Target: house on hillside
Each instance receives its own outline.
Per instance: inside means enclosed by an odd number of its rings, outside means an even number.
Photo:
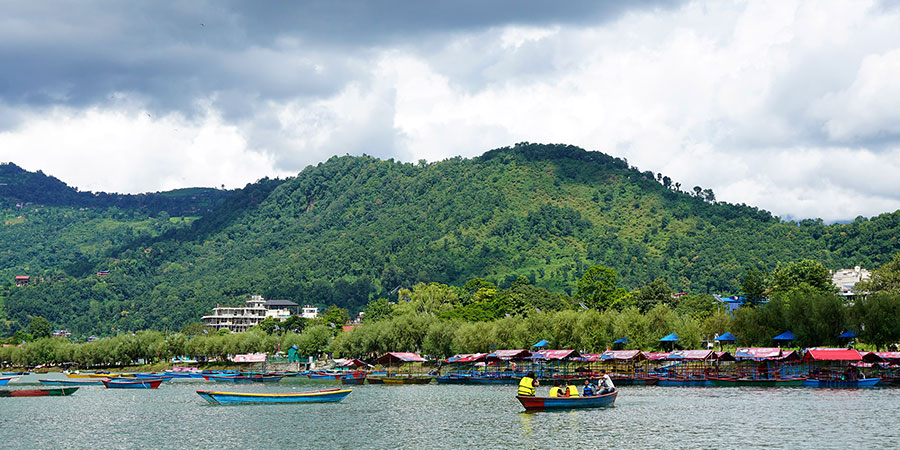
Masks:
[[[301,316],[306,319],[316,319],[318,316],[318,307],[313,306],[309,305],[305,305],[302,309]]]
[[[15,279],[15,285],[18,286],[24,286],[29,284],[30,282],[30,276],[16,276]]]
[[[832,282],[839,291],[839,294],[849,299],[854,297],[857,293],[854,289],[858,282],[870,279],[871,275],[869,271],[858,266],[851,269],[840,269],[831,273],[832,278]]]
[[[266,310],[266,318],[272,317],[282,322],[286,320],[292,315],[299,315],[299,304],[288,300],[267,300],[264,304]]]

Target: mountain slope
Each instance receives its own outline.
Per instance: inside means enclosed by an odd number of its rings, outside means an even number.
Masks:
[[[432,281],[459,285],[477,276],[508,286],[519,274],[529,277],[535,284],[559,291],[573,288],[576,279],[592,264],[608,266],[619,272],[621,284],[631,289],[662,277],[675,289],[693,292],[737,293],[745,268],[774,268],[778,262],[812,257],[832,267],[881,265],[900,249],[896,238],[900,222],[900,212],[845,224],[827,225],[815,220],[786,223],[757,208],[713,202],[711,193],[698,188],[692,194],[676,191],[666,178],[628,166],[627,161],[570,146],[525,144],[490,151],[474,159],[454,158],[437,163],[416,165],[365,157],[334,157],[287,180],[263,180],[230,194],[223,204],[190,225],[132,239],[111,250],[93,268],[111,270],[109,277],[77,277],[79,289],[63,289],[54,282],[11,291],[6,301],[7,316],[22,324],[30,313],[82,332],[102,327],[123,329],[172,328],[197,319],[216,304],[241,302],[249,293],[322,305],[336,304],[355,310],[376,296],[393,296],[397,287]],[[99,321],[80,318],[84,315],[99,314]]]

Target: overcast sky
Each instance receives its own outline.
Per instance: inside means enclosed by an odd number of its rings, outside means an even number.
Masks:
[[[450,2],[398,1],[307,1],[289,2],[201,1],[0,1],[0,160],[47,173],[85,191],[146,192],[193,186],[239,187],[263,177],[290,176],[333,155],[360,154],[410,161],[477,156],[490,149],[523,141],[570,144],[624,158],[641,169],[661,172],[688,187],[713,188],[719,200],[760,206],[784,218],[820,217],[830,222],[900,210],[900,5],[883,1],[676,2],[464,0]]]

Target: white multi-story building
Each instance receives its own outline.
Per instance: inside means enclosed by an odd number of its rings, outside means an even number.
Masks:
[[[260,296],[253,295],[250,299],[246,301],[247,306],[241,307],[227,307],[217,306],[213,311],[212,315],[203,316],[202,318],[206,325],[215,328],[216,330],[227,329],[233,332],[243,332],[263,321],[266,318],[267,310],[265,306],[266,301]]]
[[[305,305],[302,309],[301,316],[306,319],[316,319],[318,316],[318,307],[313,306],[309,305]]]
[[[850,298],[856,295],[855,286],[858,282],[870,279],[870,273],[867,269],[862,269],[859,265],[851,269],[840,269],[832,273],[832,282],[839,290],[840,295]]]

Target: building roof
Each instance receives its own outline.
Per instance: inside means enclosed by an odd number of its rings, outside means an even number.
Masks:
[[[809,348],[803,360],[846,361],[862,361],[862,356],[858,351],[853,349],[837,348]]]
[[[265,302],[265,306],[280,306],[297,307],[300,305],[296,303],[288,300],[266,300]]]

